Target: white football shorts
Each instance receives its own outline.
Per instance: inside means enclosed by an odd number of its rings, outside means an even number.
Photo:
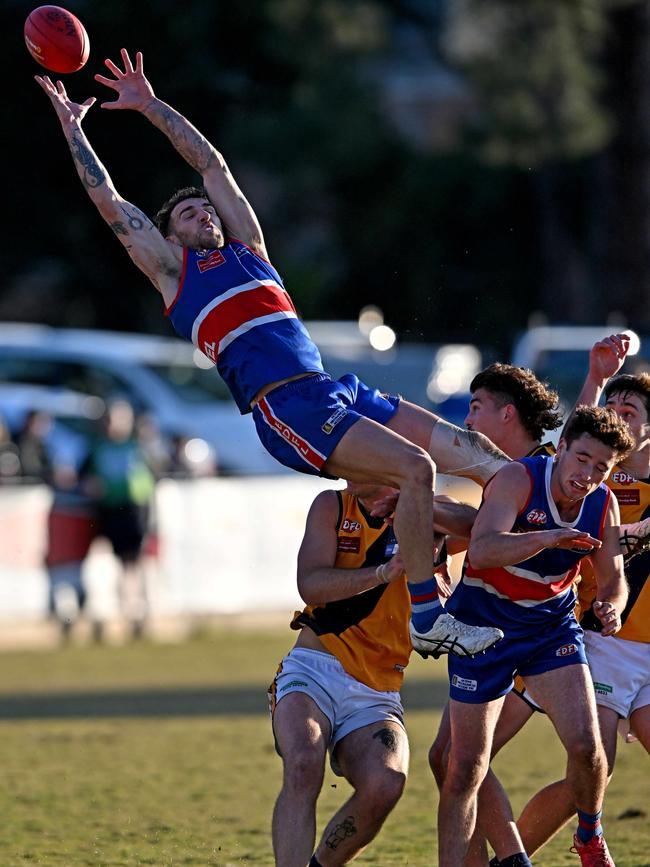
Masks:
[[[627,718],[636,710],[650,704],[650,644],[609,636],[603,636],[599,633],[586,630],[585,635],[585,645],[598,705],[610,708],[623,718]]]
[[[399,692],[374,690],[348,674],[337,658],[330,654],[306,648],[297,647],[284,657],[270,692],[273,698],[270,708],[271,716],[275,707],[284,697],[294,692],[302,692],[310,697],[330,722],[331,730],[329,748],[331,768],[339,776],[343,776],[333,756],[336,746],[347,734],[378,721],[391,721],[404,728],[403,709]]]

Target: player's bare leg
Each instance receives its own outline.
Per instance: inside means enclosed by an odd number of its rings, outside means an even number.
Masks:
[[[478,790],[488,771],[494,730],[504,699],[478,704],[464,703],[451,699],[449,704],[451,731],[451,742],[448,762],[440,797],[438,816],[439,850],[439,867],[460,867],[467,852],[476,824]]]
[[[554,837],[575,815],[574,795],[567,779],[562,779],[549,784],[534,795],[525,806],[518,820],[517,824],[528,853],[532,856]],[[600,731],[610,776],[615,762],[618,717],[615,712],[607,708],[597,707]]]
[[[632,733],[638,740],[647,752],[650,753],[650,705],[646,705],[633,712],[630,718],[630,728]]]
[[[402,400],[393,418],[387,423],[387,427],[424,449],[431,456],[440,472],[470,478],[482,486],[510,459],[482,434],[464,429],[451,424],[440,417],[414,404]]]
[[[499,857],[503,859],[524,850],[520,835],[516,828],[509,800],[499,780],[489,769],[477,793],[477,814],[476,827],[469,844],[467,854],[463,863],[465,867],[483,867],[487,862],[486,838]],[[510,693],[505,698],[493,736],[492,757],[516,734],[533,713],[532,708],[516,696]],[[443,786],[448,761],[451,735],[449,702],[444,709],[438,733],[429,753],[429,762],[439,789]]]
[[[341,741],[337,749],[336,758],[346,778],[354,788],[354,793],[330,821],[325,829],[316,851],[316,858],[323,867],[335,867],[346,864],[359,854],[375,837],[389,814],[401,796],[406,782],[409,756],[408,742],[405,731],[398,724],[388,721],[381,721],[352,732]]]
[[[296,692],[288,695],[277,703],[273,719],[274,732],[283,761],[283,784],[274,808],[272,824],[273,847],[276,863],[285,867],[305,867],[312,855],[316,832],[316,803],[323,784],[327,746],[330,735],[330,723],[312,699],[305,694]]]
[[[585,827],[592,829],[588,845],[597,842],[604,844],[599,825],[599,819],[607,782],[608,764],[600,733],[594,694],[587,665],[576,664],[524,679],[526,684],[549,716],[567,752],[567,772],[566,777],[580,821],[578,834],[582,834]],[[574,835],[574,846],[578,849],[587,844]]]

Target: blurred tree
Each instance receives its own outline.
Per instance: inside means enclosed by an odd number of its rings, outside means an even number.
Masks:
[[[363,303],[380,303],[389,322],[413,338],[500,341],[503,354],[513,333],[540,304],[554,319],[601,319],[613,301],[650,328],[646,289],[648,285],[648,2],[625,0],[394,0],[263,0],[242,4],[197,0],[99,4],[69,0],[89,31],[92,55],[86,68],[65,80],[72,97],[112,99],[91,77],[123,46],[142,51],[155,91],[194,121],[223,152],[261,218],[271,253],[302,313],[309,317],[355,316]],[[5,241],[0,256],[5,281],[0,289],[0,317],[72,325],[167,332],[157,295],[135,270],[85,197],[51,108],[30,77],[38,71],[19,38],[29,5],[13,0],[6,5],[6,67],[14,74],[5,91],[4,166],[11,207],[4,209]],[[121,193],[152,215],[173,188],[197,180],[163,137],[136,114],[103,111],[96,105],[86,120],[87,132]]]
[[[488,4],[475,0],[462,0],[450,5],[451,18],[446,44],[451,58],[462,66],[481,95],[481,109],[474,118],[474,137],[487,161],[529,168],[535,188],[542,272],[538,304],[552,321],[599,322],[613,309],[621,309],[631,322],[647,329],[650,324],[648,289],[650,285],[648,173],[650,169],[647,110],[650,83],[649,48],[649,3],[632,0],[532,0],[497,0]]]

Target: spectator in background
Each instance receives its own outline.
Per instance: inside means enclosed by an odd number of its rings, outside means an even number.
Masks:
[[[21,469],[18,447],[12,440],[9,430],[3,418],[0,417],[0,484],[13,481],[20,477]]]
[[[155,485],[155,480],[142,448],[135,435],[135,421],[132,407],[126,400],[118,399],[109,403],[104,416],[102,434],[92,446],[80,472],[82,488],[95,504],[98,534],[109,541],[121,566],[118,588],[120,607],[130,626],[134,638],[142,636],[149,610],[145,573],[142,564],[143,546],[148,530]],[[96,626],[96,637],[101,639],[101,629]]]
[[[31,479],[40,480],[48,484],[52,482],[52,465],[46,442],[47,437],[52,425],[52,418],[48,413],[38,410],[33,410],[28,412],[23,424],[16,437],[16,443],[18,447],[22,475]]]

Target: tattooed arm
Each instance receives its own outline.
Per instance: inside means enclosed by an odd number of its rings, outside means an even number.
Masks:
[[[125,248],[132,260],[150,279],[169,304],[175,296],[182,267],[182,250],[164,239],[152,222],[143,212],[120,196],[114,186],[106,170],[94,152],[82,128],[82,120],[95,101],[92,97],[80,105],[70,100],[61,81],[55,86],[48,76],[36,76],[36,80],[49,97],[59,118],[80,179],[90,198]]]
[[[135,68],[127,51],[122,48],[121,55],[124,66],[124,72],[108,59],[104,63],[115,78],[96,75],[95,80],[117,92],[118,100],[101,104],[104,109],[130,109],[140,112],[155,126],[166,135],[176,150],[202,178],[206,191],[224,226],[227,236],[236,238],[247,244],[264,257],[268,258],[260,225],[251,206],[236,183],[223,157],[191,123],[177,111],[156,97],[150,84],[144,75],[142,52],[137,52]]]

